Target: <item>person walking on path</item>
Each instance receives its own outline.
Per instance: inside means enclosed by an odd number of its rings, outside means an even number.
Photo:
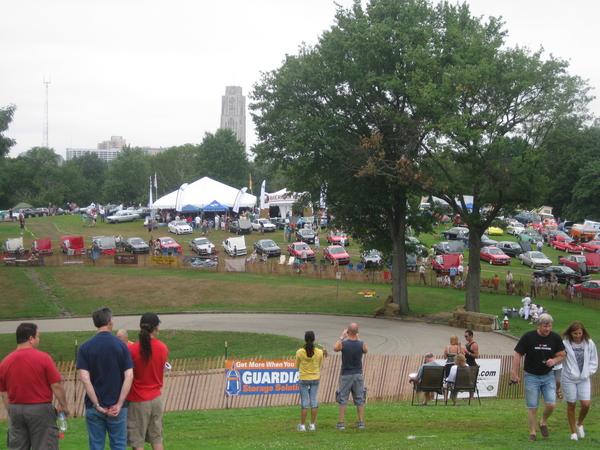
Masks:
[[[140,322],[139,342],[132,344],[129,348],[134,366],[133,375],[133,382],[127,398],[129,402],[129,409],[127,419],[127,445],[136,450],[143,450],[145,441],[150,443],[153,450],[163,450],[163,411],[162,396],[163,378],[168,356],[168,347],[156,338],[161,321],[155,313],[149,312],[142,315]]]
[[[358,418],[357,427],[361,429],[365,428],[364,419],[364,407],[366,391],[362,369],[362,356],[368,352],[367,344],[359,340],[358,327],[357,323],[351,323],[342,333],[341,337],[336,342],[333,348],[336,353],[341,351],[342,357],[342,361],[339,390],[336,393],[336,400],[340,406],[339,415],[339,421],[336,426],[337,429],[345,430],[345,414],[350,392],[352,392],[353,401],[357,409]]]
[[[521,359],[525,356],[524,369],[524,375],[526,402],[530,432],[528,439],[533,441],[537,440],[536,425],[538,425],[543,437],[549,437],[547,421],[554,409],[556,402],[556,385],[552,367],[565,359],[565,347],[562,340],[558,334],[552,331],[553,319],[549,314],[543,314],[539,317],[537,330],[529,331],[522,336],[515,348],[510,381],[518,384],[521,380],[518,374]],[[539,407],[540,393],[544,396],[545,405],[541,420],[537,423],[537,412]]]
[[[585,435],[583,422],[591,406],[591,386],[590,377],[597,372],[598,365],[598,355],[596,347],[584,325],[580,321],[575,321],[562,333],[563,341],[566,351],[566,358],[563,364],[562,375],[562,390],[568,406],[567,413],[571,434],[571,440],[583,439]],[[575,418],[576,400],[580,400],[581,407],[577,422]]]
[[[314,331],[306,331],[305,336],[305,345],[296,352],[296,366],[299,371],[299,382],[301,405],[301,421],[297,428],[298,431],[306,431],[306,426],[305,424],[308,413],[309,402],[311,409],[311,417],[308,429],[311,431],[316,431],[315,422],[318,409],[317,396],[320,377],[320,370],[322,366],[324,355],[322,350],[314,346],[315,336]]]
[[[40,334],[37,325],[33,323],[23,323],[18,326],[16,331],[17,349],[8,355],[0,365],[0,393],[9,418],[8,434],[6,442],[8,450],[54,450],[59,448],[59,436],[56,424],[57,412],[52,403],[53,393],[59,403],[58,413],[64,413],[67,418],[70,413],[61,376],[49,355],[37,350],[40,340]]]
[[[94,324],[98,331],[96,335],[83,343],[79,350],[77,358],[77,368],[86,393],[85,400],[86,410],[85,414],[89,445],[89,450],[104,450],[107,433],[109,437],[110,450],[125,450],[127,438],[127,407],[126,398],[130,390],[133,378],[133,365],[131,356],[127,345],[112,334],[114,324],[111,310],[105,306],[95,310],[92,314]]]

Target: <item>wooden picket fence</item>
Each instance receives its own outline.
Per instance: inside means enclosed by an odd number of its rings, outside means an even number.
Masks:
[[[163,402],[165,411],[204,410],[272,406],[286,406],[299,404],[299,394],[282,394],[225,396],[225,357],[203,359],[186,359],[169,361],[173,369],[165,374],[163,390]],[[412,385],[409,381],[409,373],[416,372],[423,362],[423,356],[377,355],[365,355],[363,365],[368,402],[406,402],[411,400],[412,392]],[[77,376],[74,362],[59,362],[56,367],[63,376],[71,412],[74,417],[82,416],[85,410],[84,399],[84,388]],[[323,403],[331,403],[335,401],[335,392],[338,388],[341,356],[337,354],[325,357],[318,394],[318,402]],[[524,398],[523,385],[509,386],[509,379],[513,356],[482,355],[482,359],[501,359],[500,380],[497,398],[506,399]],[[600,395],[600,376],[597,372],[592,379],[592,396]],[[7,414],[3,404],[0,404],[0,420],[6,420]],[[235,360],[261,360],[265,358],[258,356],[253,358],[235,358]],[[290,358],[267,358],[278,360]],[[442,359],[441,355],[437,355],[436,359]]]

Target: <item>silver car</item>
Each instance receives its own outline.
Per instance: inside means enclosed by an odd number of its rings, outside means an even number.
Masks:
[[[548,258],[542,252],[536,251],[528,251],[517,256],[517,258],[521,260],[521,264],[530,266],[532,269],[548,267],[552,265],[552,261]]]
[[[140,218],[138,214],[131,211],[125,210],[117,211],[114,215],[106,217],[107,223],[116,223],[131,222],[135,221]]]

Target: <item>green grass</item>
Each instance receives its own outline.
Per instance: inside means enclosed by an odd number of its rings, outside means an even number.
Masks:
[[[592,401],[592,408],[585,422],[586,438],[575,443],[569,440],[570,434],[566,414],[566,404],[560,402],[549,421],[550,438],[542,438],[540,432],[538,442],[530,442],[524,400],[508,400],[482,399],[482,405],[447,407],[413,407],[408,403],[367,403],[365,410],[366,430],[355,429],[356,409],[349,405],[346,417],[347,429],[343,431],[334,429],[339,416],[336,404],[323,404],[319,407],[316,432],[297,432],[296,427],[299,422],[299,407],[272,407],[168,413],[165,417],[164,446],[170,450],[206,448],[211,449],[340,449],[438,449],[442,450],[455,449],[468,450],[491,449],[506,450],[539,448],[550,449],[576,448],[581,449],[596,449],[600,443],[600,407]],[[83,417],[69,420],[69,429],[61,443],[61,450],[80,450],[87,447],[87,434]],[[0,424],[0,433],[6,429],[7,424]]]

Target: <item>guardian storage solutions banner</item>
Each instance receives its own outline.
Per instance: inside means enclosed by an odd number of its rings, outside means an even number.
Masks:
[[[248,395],[271,394],[284,394],[299,393],[298,381],[299,377],[299,373],[295,365],[295,360],[264,360],[262,361],[226,361],[226,380],[225,395]]]

